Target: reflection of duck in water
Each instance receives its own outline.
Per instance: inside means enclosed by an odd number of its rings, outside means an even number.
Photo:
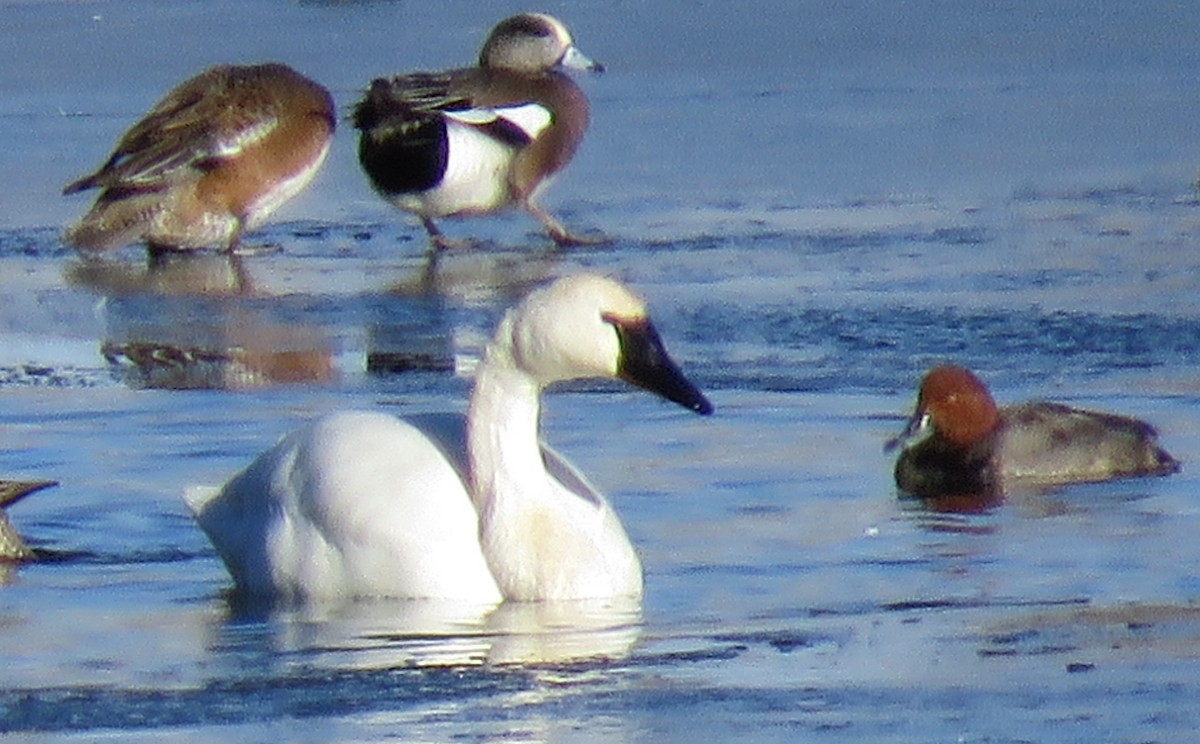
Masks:
[[[317,329],[271,319],[263,308],[249,305],[249,300],[259,296],[240,256],[212,253],[189,255],[154,255],[143,265],[117,260],[91,259],[68,265],[65,278],[72,284],[86,287],[104,296],[102,307],[107,327],[101,353],[133,386],[169,389],[241,389],[291,383],[331,381],[337,377],[332,343]]]
[[[887,450],[904,444],[894,472],[900,489],[918,496],[988,493],[1014,482],[1038,485],[1101,481],[1120,477],[1169,474],[1177,471],[1180,464],[1157,444],[1157,433],[1149,424],[1133,418],[1045,402],[1035,402],[999,408],[980,379],[962,367],[947,365],[932,369],[922,380],[916,409],[904,432],[888,444]]]
[[[331,350],[320,340],[310,340],[301,348],[286,348],[301,337],[279,327],[246,329],[234,327],[221,343],[207,346],[187,346],[156,341],[104,342],[100,350],[108,363],[125,371],[127,379],[133,386],[160,389],[250,389],[282,384],[329,382],[337,377]]]
[[[20,561],[35,558],[35,553],[25,542],[10,521],[6,509],[32,493],[57,485],[56,481],[20,481],[0,480],[0,561]]]
[[[366,364],[368,372],[382,374],[428,371],[452,371],[462,374],[470,373],[491,334],[490,319],[495,308],[509,307],[535,287],[546,282],[561,271],[561,256],[557,254],[510,254],[499,256],[493,252],[472,251],[454,254],[452,259],[428,261],[421,270],[389,285],[384,292],[384,300],[367,330]]]
[[[572,465],[539,441],[540,401],[543,388],[555,382],[589,378],[621,378],[705,415],[712,406],[669,358],[641,300],[612,280],[587,275],[564,278],[533,292],[503,317],[479,367],[467,415],[443,414],[402,419],[376,412],[344,412],[327,416],[291,434],[219,490],[192,489],[187,502],[243,592],[324,597],[383,596],[442,598],[481,602],[642,596],[642,566],[614,510]]]
[[[68,263],[64,271],[65,280],[71,285],[83,287],[103,296],[116,297],[132,295],[187,296],[249,296],[255,293],[255,285],[241,256],[234,254],[197,253],[193,254],[153,254],[142,264],[122,260],[93,257]]]
[[[66,242],[84,251],[100,251],[144,240],[151,252],[188,251],[217,245],[227,252],[236,249],[244,231],[257,225],[306,186],[325,159],[335,126],[334,105],[328,90],[281,64],[213,67],[175,87],[121,138],[111,156],[99,170],[66,186],[64,195],[95,188],[101,191],[92,209],[63,236]]]

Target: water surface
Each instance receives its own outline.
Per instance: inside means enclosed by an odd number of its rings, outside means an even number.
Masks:
[[[62,481],[11,511],[44,560],[7,571],[0,592],[0,729],[17,740],[481,740],[1180,741],[1200,727],[1197,462],[1200,457],[1200,291],[1197,99],[1200,62],[1190,36],[1200,10],[1170,2],[1090,12],[1065,1],[985,10],[936,4],[755,2],[640,5],[575,1],[550,6],[610,73],[582,81],[593,102],[593,128],[577,159],[545,198],[570,226],[613,234],[611,245],[556,252],[524,214],[447,224],[449,234],[481,236],[483,246],[428,266],[421,231],[376,199],[357,170],[348,126],[315,184],[255,237],[284,249],[233,264],[215,255],[149,266],[136,248],[87,262],[60,245],[58,231],[87,206],[57,191],[104,158],[116,137],[167,88],[211,62],[281,59],[330,86],[344,111],[373,74],[468,62],[493,21],[523,5],[456,3],[0,3],[0,19],[12,37],[0,74],[5,194],[0,200],[0,393],[0,474]],[[463,407],[471,368],[498,315],[534,283],[582,268],[619,276],[647,297],[666,344],[718,407],[707,420],[621,387],[589,384],[553,393],[546,414],[547,437],[610,495],[646,562],[647,596],[642,608],[510,607],[497,611],[392,601],[277,609],[231,599],[229,577],[181,503],[185,486],[220,483],[285,432],[325,410],[370,406],[400,413]],[[1020,494],[966,513],[897,497],[881,444],[899,429],[922,370],[948,359],[976,368],[1003,402],[1044,396],[1151,419],[1185,469],[1177,476]]]

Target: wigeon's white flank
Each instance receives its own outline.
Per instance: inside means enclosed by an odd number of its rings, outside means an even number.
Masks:
[[[83,251],[99,251],[141,241],[154,253],[215,247],[234,252],[244,232],[255,227],[307,186],[327,156],[336,121],[333,100],[326,89],[283,64],[270,64],[213,67],[173,88],[146,116],[123,135],[109,159],[95,172],[64,187],[64,195],[95,188],[101,191],[90,211],[64,234],[64,241]]]
[[[536,201],[551,179],[571,161],[589,125],[589,104],[583,92],[560,68],[568,67],[596,71],[603,69],[579,52],[563,22],[542,14],[522,14],[504,20],[493,29],[481,51],[478,66],[442,72],[419,72],[374,80],[353,116],[360,133],[359,160],[376,191],[394,205],[420,218],[435,249],[455,245],[442,234],[435,220],[447,216],[487,214],[516,204],[536,218],[559,246],[597,242],[602,238],[572,234]]]
[[[398,418],[381,412],[343,412],[327,416],[285,437],[219,490],[190,490],[186,497],[200,527],[207,533],[240,589],[248,593],[319,598],[378,596],[449,599],[490,605],[500,601],[641,598],[643,587],[641,563],[610,503],[570,463],[540,442],[539,423],[542,390],[554,382],[585,378],[620,378],[704,415],[713,411],[710,403],[668,356],[640,298],[613,280],[590,275],[563,278],[533,292],[503,317],[479,367],[467,413]]]
[[[981,380],[967,369],[946,364],[933,369],[923,377],[915,411],[902,435],[888,443],[888,449],[903,445],[894,473],[899,488],[918,496],[962,495],[1002,489],[1006,483],[1055,484],[1098,481],[1131,476],[1165,475],[1179,471],[1180,464],[1158,445],[1156,429],[1141,420],[1119,415],[1079,409],[1057,403],[1035,402],[999,408]]]

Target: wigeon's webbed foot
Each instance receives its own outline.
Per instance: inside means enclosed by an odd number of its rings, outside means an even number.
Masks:
[[[612,238],[602,233],[598,233],[581,235],[570,231],[552,215],[538,205],[529,202],[526,206],[527,211],[545,227],[550,237],[560,247],[591,246],[608,244],[613,242]]]
[[[435,236],[430,235],[430,242],[434,252],[451,251],[463,251],[477,247],[482,243],[478,240],[470,238],[453,239],[440,234]]]
[[[435,254],[445,251],[460,251],[476,247],[480,244],[473,238],[455,239],[445,236],[434,222],[428,218],[422,218],[422,223],[428,234],[431,246]]]
[[[612,244],[616,241],[612,236],[599,232],[584,234],[578,234],[565,231],[557,234],[551,232],[551,237],[559,247],[599,246]]]

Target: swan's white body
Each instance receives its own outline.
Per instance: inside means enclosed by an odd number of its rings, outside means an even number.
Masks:
[[[585,377],[626,377],[705,414],[712,408],[665,355],[638,299],[610,280],[584,275],[561,280],[533,294],[504,318],[481,364],[467,417],[451,414],[398,418],[381,413],[349,412],[329,415],[289,435],[218,491],[191,491],[187,501],[241,589],[255,593],[318,597],[381,596],[444,598],[478,602],[642,596],[642,567],[621,523],[607,501],[565,460],[541,444],[538,434],[541,389],[552,381]],[[639,378],[622,366],[627,347],[649,353],[657,367],[639,371],[657,379]],[[651,341],[629,340],[633,332],[647,333]]]

